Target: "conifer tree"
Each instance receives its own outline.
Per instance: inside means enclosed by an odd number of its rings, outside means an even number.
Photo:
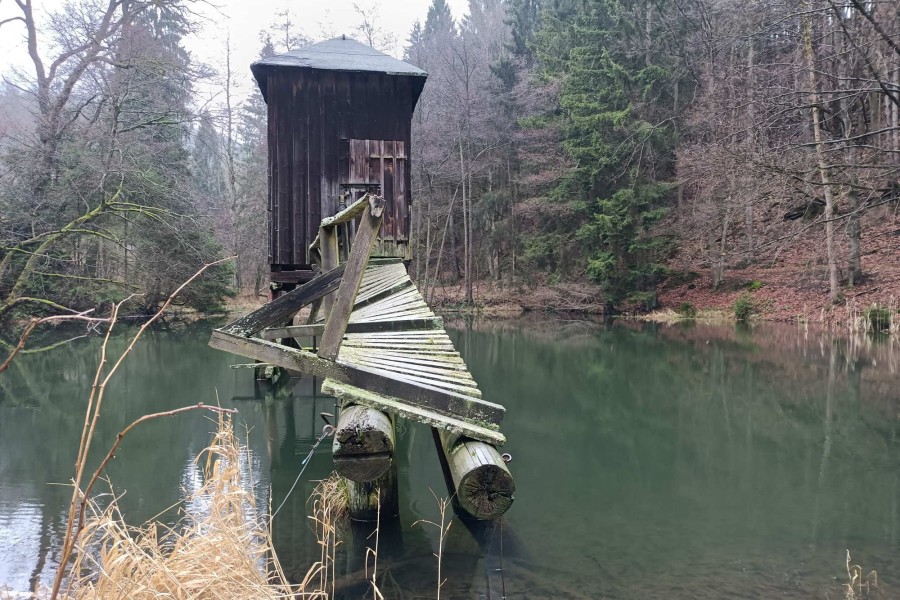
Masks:
[[[665,242],[651,233],[651,227],[665,214],[671,186],[666,179],[671,177],[672,129],[665,113],[673,74],[663,55],[654,52],[641,19],[649,19],[650,5],[629,0],[592,0],[582,5],[572,31],[573,46],[567,52],[567,72],[558,98],[562,114],[563,148],[574,165],[556,191],[557,198],[575,200],[576,214],[581,215],[577,236],[588,251],[588,276],[604,286],[608,308],[626,298],[653,303],[652,291],[663,268]]]

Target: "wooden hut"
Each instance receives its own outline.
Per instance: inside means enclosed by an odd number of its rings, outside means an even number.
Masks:
[[[259,61],[250,66],[268,107],[269,227],[269,255],[273,282],[292,285],[311,279],[313,259],[309,247],[316,237],[321,220],[338,212],[365,191],[374,191],[387,201],[381,242],[384,252],[408,259],[410,220],[410,147],[412,114],[427,77],[425,71],[343,36]]]

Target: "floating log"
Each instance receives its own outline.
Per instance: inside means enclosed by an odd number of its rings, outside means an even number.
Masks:
[[[489,520],[498,518],[508,510],[514,499],[515,484],[505,462],[495,447],[486,443],[458,436],[449,432],[432,429],[447,483],[449,492],[455,497],[454,507],[465,512],[459,516],[468,516],[481,520]]]
[[[345,478],[349,492],[349,510],[351,519],[358,521],[377,521],[380,514],[382,520],[394,518],[399,515],[399,500],[397,466],[396,461],[392,461],[390,468],[374,481],[366,482],[357,482]]]
[[[395,431],[391,418],[383,412],[360,405],[350,405],[341,410],[333,442],[333,455],[336,472],[348,479],[357,482],[367,482],[374,481],[388,470],[393,462],[395,443]]]

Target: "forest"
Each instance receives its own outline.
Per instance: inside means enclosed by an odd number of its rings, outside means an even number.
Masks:
[[[885,0],[470,0],[465,16],[455,20],[445,0],[433,0],[427,15],[398,46],[379,23],[377,6],[356,6],[358,20],[345,34],[379,49],[392,50],[430,74],[413,119],[413,275],[428,300],[471,306],[512,298],[527,308],[644,311],[663,306],[719,305],[750,289],[776,318],[827,311],[850,302],[891,304],[900,280],[897,212],[900,188],[900,4]],[[266,108],[259,93],[243,98],[234,89],[250,79],[249,65],[235,64],[227,45],[217,66],[196,62],[184,46],[197,18],[190,0],[75,0],[39,22],[32,0],[15,0],[13,17],[0,21],[2,35],[21,35],[27,44],[28,70],[0,84],[0,321],[32,314],[79,311],[135,294],[133,312],[150,312],[202,265],[229,255],[236,259],[211,268],[180,300],[203,312],[222,310],[231,296],[264,297],[268,291],[266,144]],[[284,11],[260,37],[260,57],[286,52],[323,38],[299,27],[298,15]],[[201,83],[221,90],[216,103],[199,102],[195,90]]]

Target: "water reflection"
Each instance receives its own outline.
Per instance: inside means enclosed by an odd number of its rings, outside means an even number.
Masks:
[[[532,322],[452,323],[451,334],[486,397],[508,408],[504,426],[517,487],[516,502],[503,520],[491,525],[455,522],[445,543],[443,573],[447,598],[597,598],[838,597],[846,548],[865,569],[877,569],[883,588],[895,589],[898,542],[898,413],[896,340],[833,337],[806,327],[647,326],[627,323],[608,327],[587,321],[557,319]],[[249,446],[245,480],[255,488],[260,506],[286,503],[273,522],[274,542],[288,575],[299,581],[319,556],[306,502],[316,482],[331,473],[330,444],[322,443],[291,496],[299,467],[324,425],[319,414],[335,412],[333,399],[317,395],[317,381],[293,381],[286,393],[256,385],[249,370],[228,368],[240,360],[206,348],[206,330],[177,333],[156,332],[140,344],[109,392],[110,401],[98,433],[97,448],[107,448],[121,428],[142,414],[204,401],[238,408]],[[80,341],[49,354],[23,357],[0,381],[0,582],[24,590],[52,569],[69,489],[48,483],[68,480],[98,348],[95,341]],[[429,429],[402,420],[398,437],[400,518],[384,523],[379,536],[379,583],[386,598],[434,596],[438,531],[415,521],[438,518],[434,496],[447,494]],[[139,522],[182,499],[199,484],[196,454],[207,444],[213,424],[201,414],[149,424],[128,437],[109,473],[117,488],[126,490],[122,508],[130,521]],[[365,592],[365,547],[373,545],[372,525],[352,524],[339,551],[339,597],[360,598]]]
[[[72,477],[86,401],[98,359],[99,339],[81,340],[49,352],[18,357],[0,378],[0,539],[13,538],[15,545],[0,544],[0,582],[18,591],[32,589],[40,582],[46,583],[56,569],[58,549],[71,490],[66,484]],[[262,431],[261,414],[256,405],[230,401],[237,380],[230,366],[231,358],[205,347],[206,330],[181,332],[148,331],[110,384],[94,441],[94,454],[86,468],[92,473],[120,430],[140,416],[200,402],[216,403],[218,398],[225,407],[239,407],[238,427]],[[180,517],[179,505],[198,486],[199,468],[194,462],[199,452],[208,445],[216,423],[201,413],[191,413],[175,418],[151,421],[131,432],[107,470],[116,494],[123,494],[118,504],[129,523],[139,524],[157,515],[170,524]],[[261,436],[251,434],[247,477],[264,496],[268,488],[268,456]],[[110,349],[115,357],[128,344],[124,334],[111,340]]]

